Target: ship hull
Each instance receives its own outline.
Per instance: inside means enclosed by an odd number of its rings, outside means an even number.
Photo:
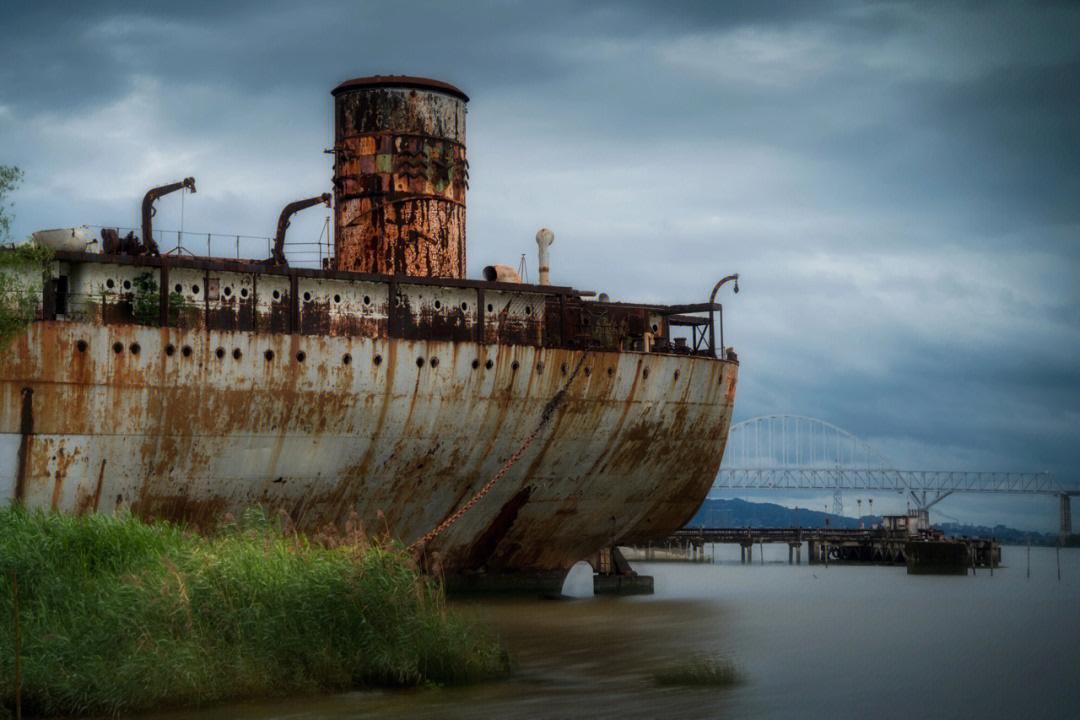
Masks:
[[[566,385],[584,350],[446,342],[162,328],[80,322],[36,322],[5,351],[0,372],[0,501],[73,513],[125,511],[205,526],[255,505],[287,513],[299,529],[311,532],[358,514],[368,529],[411,544],[451,516],[492,478],[535,429],[545,406]],[[449,575],[513,573],[552,578],[604,546],[661,537],[683,525],[702,503],[720,466],[734,399],[737,363],[708,358],[637,352],[590,352],[553,417],[489,493],[429,543],[428,552]]]

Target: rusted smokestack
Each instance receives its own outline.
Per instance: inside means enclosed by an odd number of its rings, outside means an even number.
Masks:
[[[180,182],[154,188],[148,191],[144,197],[142,205],[142,223],[143,243],[150,255],[159,255],[160,251],[152,235],[152,218],[155,213],[153,204],[158,198],[184,188],[189,188],[193,194],[196,190],[194,177],[189,177]]]
[[[285,206],[279,218],[270,264],[287,266],[287,261],[285,257],[283,248],[285,235],[290,223],[291,216],[295,213],[321,203],[325,203],[327,207],[330,207],[331,194],[325,193],[319,196],[293,202]]]
[[[552,231],[543,227],[536,235],[536,241],[538,245],[539,255],[539,285],[549,285],[549,256],[548,249],[553,242],[554,237]]]
[[[376,76],[345,81],[333,90],[335,101],[335,269],[361,272],[435,277],[464,278],[465,269],[465,198],[468,174],[465,153],[465,104],[469,98],[456,87],[433,80],[400,76]]]

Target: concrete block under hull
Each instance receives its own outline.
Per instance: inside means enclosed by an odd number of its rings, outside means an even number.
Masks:
[[[594,594],[599,595],[651,595],[654,591],[653,577],[641,575],[618,575],[594,574]]]

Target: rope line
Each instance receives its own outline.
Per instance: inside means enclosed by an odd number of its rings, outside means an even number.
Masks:
[[[591,349],[586,348],[574,369],[563,386],[545,406],[539,423],[524,442],[495,475],[464,505],[452,515],[431,531],[408,547],[407,551],[412,552],[428,543],[449,527],[479,502],[518,460],[540,431],[549,421],[565,397],[568,390],[581,368]]]

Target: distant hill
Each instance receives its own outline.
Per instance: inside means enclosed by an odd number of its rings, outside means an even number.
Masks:
[[[827,520],[830,528],[859,528],[859,521],[855,518],[803,508],[794,509],[771,503],[750,502],[739,499],[708,499],[693,518],[687,523],[687,527],[713,527],[786,528],[791,527],[820,528],[825,526]],[[1003,544],[1027,544],[1030,538],[1031,545],[1057,545],[1058,535],[1021,531],[1001,525],[992,527],[963,525],[949,522],[933,524],[948,537],[993,537]],[[862,518],[864,527],[871,527],[882,522],[881,516],[867,515]],[[1067,539],[1066,546],[1080,546],[1080,535],[1074,534]]]
[[[739,499],[707,499],[696,515],[687,523],[687,527],[748,527],[753,528],[824,527],[827,519],[831,528],[858,528],[858,521],[854,518],[802,508],[794,509],[771,503],[750,502]],[[862,519],[867,527],[881,522],[881,517],[867,515]]]

